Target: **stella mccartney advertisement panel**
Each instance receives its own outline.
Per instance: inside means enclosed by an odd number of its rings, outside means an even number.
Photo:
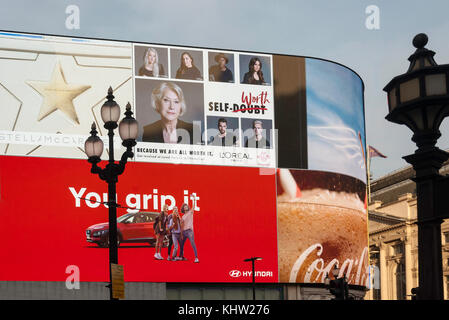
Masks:
[[[100,111],[110,86],[123,114],[128,101],[140,126],[134,153],[117,185],[119,260],[124,267],[125,281],[176,282],[248,282],[252,280],[251,266],[242,260],[252,256],[263,257],[257,263],[256,282],[282,282],[321,283],[335,264],[353,285],[366,285],[368,279],[365,144],[363,82],[352,70],[338,64],[318,59],[272,54],[30,34],[0,32],[0,172],[0,230],[4,240],[0,250],[0,281],[65,281],[67,266],[79,267],[81,281],[108,281],[108,219],[106,183],[92,174],[83,149],[93,122],[107,147],[107,132],[103,127]],[[172,219],[174,210],[183,208],[186,203],[193,211],[179,213],[183,223],[179,230],[166,235],[160,257],[155,254],[155,222],[165,204]],[[124,150],[117,134],[115,138],[115,159],[119,159]],[[101,159],[109,159],[106,146]]]

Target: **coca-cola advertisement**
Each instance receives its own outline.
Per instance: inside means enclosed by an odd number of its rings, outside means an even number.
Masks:
[[[299,170],[279,169],[277,175],[277,192],[278,246],[280,282],[322,283],[335,266],[340,268],[339,277],[346,275],[350,284],[365,285],[368,275],[368,252],[366,234],[367,223],[365,202],[366,198],[365,184],[359,180],[349,176],[328,172],[305,170]]]

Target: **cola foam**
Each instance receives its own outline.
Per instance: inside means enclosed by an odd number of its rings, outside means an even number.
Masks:
[[[277,204],[278,216],[278,231],[279,273],[281,282],[316,283],[324,282],[327,272],[332,279],[331,271],[336,264],[341,268],[340,276],[345,274],[351,284],[364,285],[368,278],[367,235],[367,216],[364,204],[355,193],[336,192],[318,188],[310,190],[302,191],[302,197],[292,199],[285,195],[278,196]]]

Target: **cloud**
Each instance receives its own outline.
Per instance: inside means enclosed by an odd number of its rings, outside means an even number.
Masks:
[[[308,91],[313,91],[314,95],[320,100],[325,101],[337,109],[337,112],[343,112],[349,114],[353,113],[354,110],[361,109],[361,102],[360,97],[362,93],[361,82],[357,75],[356,75],[350,70],[337,64],[327,62],[313,59],[306,59],[306,75]]]
[[[360,151],[360,147],[357,147],[356,143],[357,143],[356,139],[343,143],[317,138],[310,135],[308,148],[309,154],[309,170],[319,170],[339,173],[348,175],[357,178],[366,183],[366,172],[364,163]]]
[[[316,170],[332,171],[355,177],[366,182],[366,171],[365,162],[361,145],[358,135],[352,128],[344,125],[333,125],[330,123],[325,126],[308,126],[308,150],[309,156],[308,161],[309,165],[309,169]]]

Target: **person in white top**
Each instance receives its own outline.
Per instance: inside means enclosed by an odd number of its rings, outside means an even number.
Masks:
[[[184,256],[184,245],[186,240],[189,239],[195,255],[195,258],[194,262],[197,263],[199,262],[196,245],[194,239],[193,221],[194,215],[194,208],[190,208],[188,204],[184,203],[181,207],[181,212],[183,213],[182,220],[182,235],[180,253],[181,260],[188,260]]]

